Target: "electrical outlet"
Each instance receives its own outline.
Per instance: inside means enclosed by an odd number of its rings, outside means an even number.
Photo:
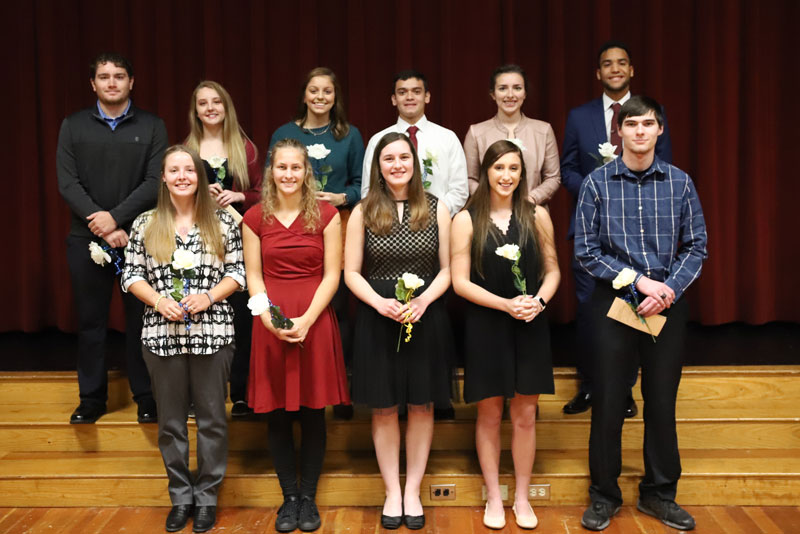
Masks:
[[[531,484],[529,487],[529,497],[534,500],[550,500],[550,484]]]
[[[505,502],[508,500],[508,485],[502,484],[499,486],[501,495],[501,500]],[[487,500],[487,494],[485,484],[482,487],[482,500]]]
[[[454,500],[456,499],[456,484],[432,484],[430,487],[430,497],[431,501]]]

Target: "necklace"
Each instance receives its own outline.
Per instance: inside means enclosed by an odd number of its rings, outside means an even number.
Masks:
[[[315,129],[309,128],[301,128],[307,133],[309,133],[314,136],[320,136],[324,134],[330,129],[331,123],[330,121],[322,130],[317,132],[313,130],[319,130],[319,128],[323,128],[324,127],[313,128]]]

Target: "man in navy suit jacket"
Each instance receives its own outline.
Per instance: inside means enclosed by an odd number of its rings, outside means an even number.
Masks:
[[[627,46],[620,41],[610,41],[602,45],[598,53],[598,66],[596,75],[603,87],[603,95],[570,111],[566,124],[561,162],[561,175],[563,184],[576,202],[581,185],[585,177],[604,162],[599,152],[599,145],[613,140],[616,147],[616,154],[620,154],[623,147],[616,131],[616,115],[614,104],[618,103],[617,110],[631,97],[630,82],[635,73]],[[594,289],[594,280],[586,271],[579,267],[573,257],[572,265],[578,301],[576,323],[579,348],[576,366],[582,381],[578,392],[574,398],[564,406],[563,411],[569,415],[586,411],[591,405],[592,383],[590,369],[592,354],[591,332],[587,307]],[[657,157],[668,163],[672,162],[671,143],[665,117],[663,134],[659,137],[655,150]],[[638,410],[631,394],[628,399],[625,416],[634,417]],[[575,208],[573,203],[568,239],[574,238]],[[628,378],[632,389],[636,381],[637,373]]]

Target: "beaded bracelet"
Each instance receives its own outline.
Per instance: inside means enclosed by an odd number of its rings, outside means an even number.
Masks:
[[[156,312],[158,312],[158,308],[160,301],[165,297],[164,295],[160,295],[157,300],[154,306],[155,313]]]

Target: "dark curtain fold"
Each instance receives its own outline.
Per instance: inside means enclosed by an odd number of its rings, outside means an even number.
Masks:
[[[5,285],[0,331],[35,331],[54,326],[69,332],[75,328],[64,244],[70,215],[57,190],[55,156],[58,130],[63,117],[96,101],[88,83],[88,62],[99,50],[116,49],[131,58],[135,68],[134,102],[164,118],[171,142],[181,141],[187,133],[188,98],[197,82],[206,78],[221,82],[232,93],[242,125],[263,152],[274,129],[292,117],[302,76],[315,65],[331,66],[342,80],[349,117],[366,138],[396,120],[390,101],[392,73],[412,66],[426,73],[432,94],[427,116],[463,137],[469,125],[488,118],[497,110],[488,95],[488,74],[500,63],[517,62],[527,70],[532,85],[523,112],[552,124],[560,143],[568,110],[600,94],[595,74],[597,46],[611,37],[625,40],[631,47],[635,69],[632,91],[653,96],[665,105],[671,128],[675,164],[690,173],[697,183],[709,230],[709,256],[702,277],[689,291],[693,318],[702,323],[800,321],[796,304],[797,224],[792,219],[800,188],[790,164],[797,151],[800,83],[797,66],[799,3],[793,0],[763,2],[720,0],[611,0],[583,1],[443,0],[415,4],[359,0],[235,1],[216,0],[58,1],[19,1],[7,7],[3,44],[4,67],[3,102],[11,127],[4,132],[5,196],[1,218],[6,256],[0,267]],[[557,323],[574,317],[574,291],[569,268],[570,244],[565,240],[571,201],[562,189],[551,204],[564,283],[552,305]],[[117,301],[111,325],[122,329]]]

